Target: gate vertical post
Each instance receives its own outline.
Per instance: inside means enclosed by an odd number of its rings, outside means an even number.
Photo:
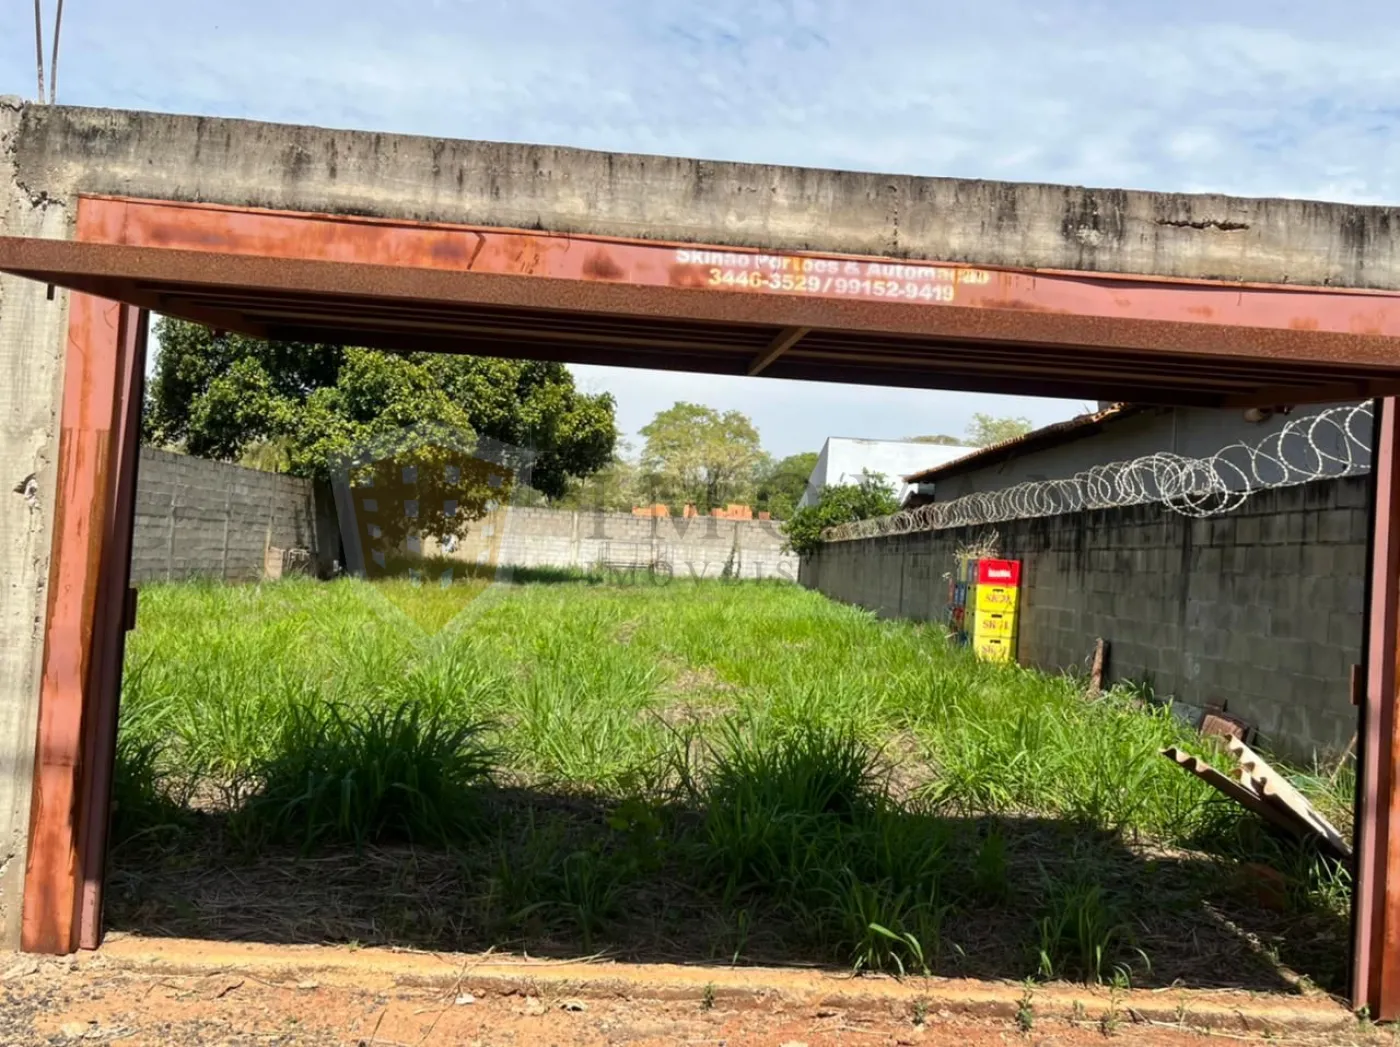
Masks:
[[[87,701],[82,802],[84,815],[78,826],[83,880],[78,918],[80,948],[95,949],[101,941],[102,904],[116,756],[116,743],[126,632],[134,625],[135,595],[130,585],[149,313],[124,305],[120,327],[121,353],[114,454],[112,501],[99,583],[98,613],[94,631],[93,677]]]
[[[1388,1020],[1400,1017],[1400,852],[1400,813],[1397,809],[1396,760],[1400,753],[1400,738],[1397,734],[1397,632],[1400,628],[1400,420],[1395,397],[1375,400],[1373,427],[1372,490],[1363,664],[1365,683],[1360,712],[1359,769],[1356,802],[1356,870],[1353,914],[1352,1003],[1357,1009],[1366,1008],[1373,1019]]]
[[[101,858],[92,848],[105,848],[105,822],[114,749],[115,705],[120,679],[120,641],[125,622],[125,581],[129,560],[139,397],[130,400],[143,372],[144,320],[137,309],[77,292],[70,296],[55,507],[28,852],[20,940],[24,951],[57,954],[74,952],[83,936],[84,886],[96,860],[100,878]]]

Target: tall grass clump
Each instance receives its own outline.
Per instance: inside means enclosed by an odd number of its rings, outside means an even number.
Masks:
[[[135,839],[157,833],[167,833],[187,825],[189,817],[188,805],[195,778],[179,770],[179,760],[172,756],[170,741],[171,704],[168,697],[150,694],[146,662],[128,667],[123,684],[123,701],[116,742],[111,801],[112,810],[111,839],[115,847]]]
[[[1134,958],[1145,968],[1150,967],[1146,955],[1134,947],[1132,930],[1121,901],[1110,894],[1106,888],[1082,873],[1064,878],[1045,878],[1043,911],[1038,921],[1038,970],[1043,978],[1074,978],[1100,984],[1108,974],[1114,982],[1130,981]]]
[[[158,740],[128,734],[118,736],[112,782],[111,804],[112,814],[110,838],[114,848],[144,837],[167,836],[189,826],[188,783],[169,773],[163,747]]]
[[[489,781],[497,754],[484,743],[485,725],[456,719],[442,710],[411,700],[388,706],[357,709],[307,703],[292,708],[274,742],[274,754],[260,770],[261,785],[243,812],[244,823],[253,834],[309,846],[327,842],[342,842],[362,846],[369,842],[450,843],[470,838],[480,825],[480,788]]]
[[[926,971],[942,946],[942,922],[951,907],[940,897],[948,831],[941,821],[908,809],[889,794],[888,775],[877,753],[850,730],[817,723],[779,729],[760,723],[728,724],[709,771],[703,797],[706,853],[731,902],[760,897],[783,908],[816,942],[861,970]]]
[[[1073,681],[1023,670],[981,666],[967,672],[963,689],[947,693],[940,708],[917,718],[914,729],[933,768],[921,794],[936,807],[969,816],[988,814],[1052,815],[1107,831],[1183,841],[1194,832],[1214,794],[1204,785],[1159,756],[1163,747],[1185,743],[1208,749],[1164,706],[1147,706],[1123,692],[1111,691],[1095,701],[1086,700]]]

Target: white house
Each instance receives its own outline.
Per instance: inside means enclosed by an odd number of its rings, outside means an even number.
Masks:
[[[798,507],[816,504],[824,486],[859,483],[863,473],[882,474],[891,492],[902,501],[908,488],[903,479],[907,475],[938,467],[977,450],[967,446],[948,446],[917,442],[830,437],[825,441]]]

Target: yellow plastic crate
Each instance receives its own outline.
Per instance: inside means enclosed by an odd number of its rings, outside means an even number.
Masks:
[[[978,659],[991,662],[1009,662],[1013,660],[1014,646],[1012,639],[1008,637],[984,637],[973,641],[973,648]]]
[[[1017,620],[1014,612],[984,612],[976,615],[975,620],[974,638],[979,639],[985,637],[1011,637],[1015,635],[1017,626]]]
[[[1011,587],[991,586],[978,585],[976,589],[975,603],[977,612],[1014,613],[1019,605],[1019,589]]]

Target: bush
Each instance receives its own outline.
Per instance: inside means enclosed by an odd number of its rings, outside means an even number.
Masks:
[[[823,543],[822,533],[826,528],[845,523],[889,515],[899,511],[899,502],[888,489],[883,474],[866,472],[857,484],[827,486],[822,489],[818,504],[798,509],[782,527],[789,548],[800,555],[808,555]]]

